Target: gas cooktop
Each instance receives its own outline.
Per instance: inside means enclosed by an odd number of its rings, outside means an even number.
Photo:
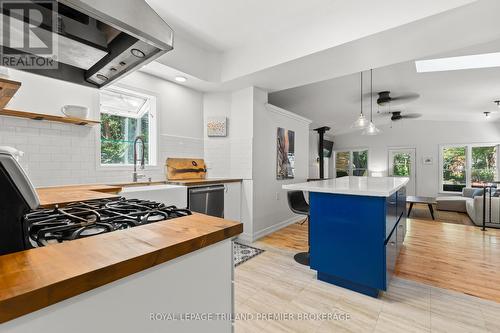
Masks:
[[[29,241],[33,247],[38,247],[70,240],[92,236],[117,230],[125,229],[142,225],[184,216],[191,215],[191,211],[151,201],[133,199],[115,198],[113,199],[102,199],[75,203],[61,208],[36,210],[24,215],[24,222],[27,230]]]

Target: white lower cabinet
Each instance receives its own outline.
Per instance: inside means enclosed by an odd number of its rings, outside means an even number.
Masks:
[[[234,312],[233,276],[234,276],[232,239],[227,239],[222,241],[121,279],[23,316],[0,325],[0,332],[7,333],[46,332],[61,333],[118,332],[122,333],[161,332],[190,333],[194,332],[213,333],[233,333],[233,327],[230,315]],[[206,317],[217,313],[219,317]]]
[[[224,186],[225,187],[224,194],[224,218],[228,220],[237,221],[241,221],[241,182],[233,182],[229,183],[225,183]]]

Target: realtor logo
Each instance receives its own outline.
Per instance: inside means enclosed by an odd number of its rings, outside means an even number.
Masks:
[[[57,34],[51,31],[58,31],[57,6],[57,1],[43,0],[38,0],[28,1],[22,0],[18,1],[14,0],[0,0],[1,39],[0,42],[1,47],[0,52],[0,65],[20,69],[53,69],[57,68]]]

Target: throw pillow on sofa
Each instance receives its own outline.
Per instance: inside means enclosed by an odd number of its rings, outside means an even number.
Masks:
[[[479,196],[483,196],[484,192],[484,189],[476,189],[473,193],[472,197],[475,198],[473,197]]]

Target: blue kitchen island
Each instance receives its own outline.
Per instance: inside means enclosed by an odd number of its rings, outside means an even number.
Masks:
[[[396,260],[403,243],[406,232],[406,186],[409,178],[383,177],[343,177],[334,179],[295,184],[283,185],[285,190],[299,190],[309,192],[310,214],[310,268],[316,270],[318,279],[374,297],[378,296],[380,291],[386,291],[390,277],[394,271]]]

